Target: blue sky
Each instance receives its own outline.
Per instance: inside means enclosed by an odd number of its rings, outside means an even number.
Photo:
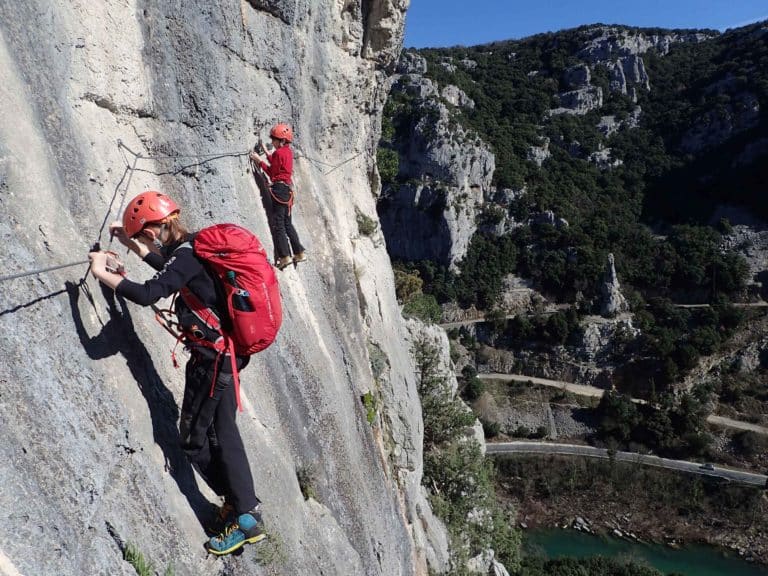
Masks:
[[[465,0],[411,0],[406,19],[405,47],[438,47],[481,44],[492,41],[526,37],[541,32],[554,31],[597,22],[647,27],[682,28],[712,28],[720,30],[745,25],[755,21],[768,19],[768,1],[762,0]]]

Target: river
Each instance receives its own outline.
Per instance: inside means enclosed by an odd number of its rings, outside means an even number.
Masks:
[[[691,546],[677,551],[666,546],[635,543],[620,539],[597,537],[574,530],[524,530],[524,543],[527,551],[545,556],[550,559],[565,557],[574,557],[579,558],[599,555],[618,559],[631,559],[640,564],[651,566],[664,574],[674,573],[686,576],[768,576],[768,567],[760,566],[745,561],[736,556],[728,556],[716,549],[704,546]]]

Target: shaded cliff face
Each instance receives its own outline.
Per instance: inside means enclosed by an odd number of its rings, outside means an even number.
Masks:
[[[159,2],[3,2],[0,29],[0,182],[2,275],[83,260],[93,241],[108,243],[102,224],[116,218],[124,200],[149,187],[165,191],[182,204],[191,228],[232,220],[254,230],[272,252],[266,219],[243,156],[230,156],[177,171],[200,160],[195,155],[245,151],[254,143],[253,131],[283,120],[295,126],[297,200],[293,219],[311,256],[308,263],[280,274],[285,323],[275,345],[255,357],[242,376],[244,411],[238,416],[269,531],[269,557],[258,563],[255,551],[219,562],[207,561],[201,545],[205,538],[198,517],[215,498],[195,476],[177,447],[176,420],[183,387],[183,370],[173,370],[168,351],[173,343],[145,309],[112,299],[90,278],[86,291],[65,286],[86,276],[85,264],[4,282],[0,296],[0,417],[4,466],[0,472],[0,569],[25,574],[132,574],[132,568],[123,561],[119,543],[131,542],[161,570],[171,563],[176,574],[408,574],[425,572],[425,557],[435,560],[421,522],[421,423],[405,329],[395,299],[391,269],[380,235],[362,236],[357,229],[355,211],[375,217],[373,155],[389,71],[400,46],[406,0],[331,2],[253,0],[223,4]],[[296,469],[309,470],[316,501],[302,498]],[[151,272],[131,255],[126,262],[131,278],[147,278]],[[359,397],[371,391],[378,407],[372,426]],[[118,140],[141,156],[188,156],[141,161],[116,145]]]

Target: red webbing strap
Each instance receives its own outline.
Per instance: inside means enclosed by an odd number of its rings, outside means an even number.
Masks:
[[[228,337],[228,347],[232,370],[235,392],[238,411],[242,412],[243,411],[240,398],[240,383],[239,374],[237,366],[237,359],[233,339]]]
[[[210,328],[221,333],[221,325],[218,317],[211,308],[204,305],[200,299],[191,292],[188,288],[184,287],[179,291],[185,302],[195,315]]]
[[[230,358],[232,372],[237,405],[238,411],[242,412],[243,411],[240,399],[240,382],[234,345],[234,341],[230,338],[226,336],[227,344],[227,353],[220,352],[216,359],[212,384],[210,392],[210,397],[214,396],[216,380],[217,380],[219,360],[222,353],[229,354]]]
[[[240,397],[240,384],[239,373],[237,367],[237,361],[233,339],[222,331],[218,316],[208,307],[203,304],[188,288],[184,287],[180,291],[181,296],[196,316],[210,328],[217,331],[222,334],[224,341],[224,349],[217,345],[220,341],[215,344],[207,343],[204,341],[198,342],[218,351],[214,369],[214,373],[210,393],[210,397],[214,396],[215,389],[218,373],[219,360],[222,354],[229,353],[234,383],[237,406],[239,411],[243,412]]]
[[[294,191],[292,187],[289,187],[290,195],[288,201],[283,201],[276,197],[271,187],[270,192],[272,199],[278,203],[288,206],[288,215],[290,215],[294,202]]]

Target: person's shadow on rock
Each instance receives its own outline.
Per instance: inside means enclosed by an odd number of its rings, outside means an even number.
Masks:
[[[192,468],[181,448],[177,425],[179,410],[173,395],[163,382],[156,370],[151,356],[135,331],[131,316],[124,299],[116,295],[112,289],[100,283],[101,292],[108,306],[109,318],[97,335],[89,337],[82,320],[79,307],[81,291],[92,299],[85,283],[78,285],[67,281],[66,286],[74,322],[79,339],[90,359],[97,360],[121,353],[150,410],[154,439],[163,452],[166,467],[189,503],[202,525],[210,515],[212,506],[198,489]]]

